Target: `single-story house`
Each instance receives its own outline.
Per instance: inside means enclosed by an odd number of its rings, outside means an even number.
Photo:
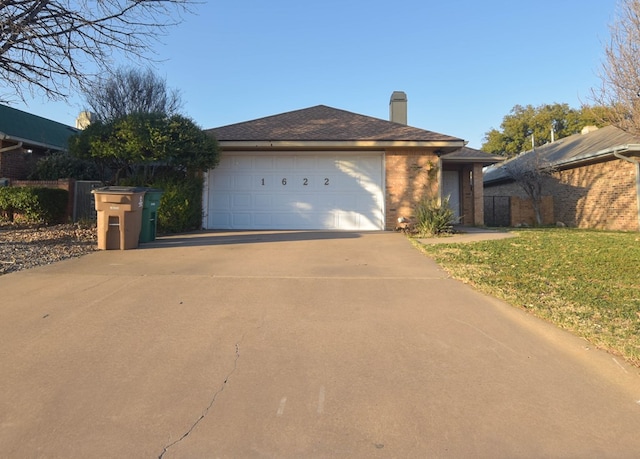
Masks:
[[[524,161],[528,155],[537,154],[541,165],[552,165],[555,171],[543,180],[543,194],[547,198],[546,214],[551,216],[545,223],[561,222],[566,225],[583,228],[634,231],[640,231],[640,139],[613,126],[603,128],[587,127],[580,133],[544,145],[524,153],[508,161]],[[527,198],[521,188],[511,180],[504,167],[504,162],[487,167],[484,172],[484,194],[487,202],[503,197]],[[532,223],[528,221],[514,221],[512,217],[509,224]]]
[[[0,178],[15,180],[22,180],[26,179],[32,165],[45,155],[68,150],[68,138],[79,131],[76,128],[4,105],[0,104]]]
[[[407,99],[404,92],[396,91],[392,95],[389,107],[390,121],[384,120],[322,105],[207,130],[217,138],[221,148],[221,159],[218,166],[207,173],[203,201],[203,227],[207,229],[318,229],[341,230],[394,230],[400,217],[411,218],[415,206],[422,198],[449,195],[452,208],[462,223],[469,225],[483,225],[482,168],[497,161],[492,155],[466,147],[463,139],[418,128],[407,125]]]

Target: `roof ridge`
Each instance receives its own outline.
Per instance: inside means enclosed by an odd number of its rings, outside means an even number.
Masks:
[[[320,104],[318,105],[209,129],[206,130],[212,133],[220,140],[252,140],[297,140],[301,141],[342,140],[419,140],[462,141],[462,139],[407,125]]]

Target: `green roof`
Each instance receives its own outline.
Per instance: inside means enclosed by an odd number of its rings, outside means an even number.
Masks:
[[[27,147],[29,145],[57,150],[68,150],[68,138],[79,131],[73,127],[16,109],[0,104],[0,139],[4,138],[15,141],[22,141]]]

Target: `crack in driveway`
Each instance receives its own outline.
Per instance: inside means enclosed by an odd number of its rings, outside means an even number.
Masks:
[[[191,433],[196,427],[208,414],[215,402],[217,397],[224,389],[229,379],[237,369],[237,364],[240,356],[239,347],[240,342],[242,342],[243,336],[238,343],[235,344],[235,358],[233,368],[227,375],[218,390],[214,394],[209,404],[201,415],[181,437],[165,446],[164,447],[161,453],[158,457],[158,459],[162,459],[169,449],[179,443],[191,434]]]

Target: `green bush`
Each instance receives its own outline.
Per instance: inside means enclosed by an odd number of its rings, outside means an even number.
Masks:
[[[64,218],[66,212],[68,200],[68,193],[66,190],[50,188],[34,187],[0,187],[0,211],[4,219],[11,221],[17,219],[32,223],[44,223],[48,224],[61,222]]]
[[[202,205],[203,181],[202,177],[190,176],[180,171],[164,170],[151,181],[145,181],[143,176],[134,176],[118,180],[118,186],[147,187],[163,191],[157,216],[157,230],[158,234],[167,233],[178,233],[202,229]]]
[[[158,213],[158,233],[181,233],[202,228],[202,192],[204,183],[202,177],[185,176],[185,174],[170,171],[166,171],[163,175],[150,182],[145,183],[143,179],[134,177],[120,180],[118,184],[124,186],[141,186],[158,189],[162,191]]]
[[[202,203],[203,179],[199,177],[191,177],[185,178],[177,177],[165,178],[156,180],[151,186],[163,191],[158,212],[158,233],[177,233],[200,229],[202,226]]]
[[[29,177],[32,180],[56,180],[62,178],[73,178],[77,180],[95,180],[99,178],[100,174],[94,162],[77,158],[67,153],[57,153],[45,157],[39,160],[36,165],[35,170]]]
[[[449,207],[449,198],[445,197],[440,204],[436,198],[425,198],[416,205],[415,214],[415,232],[421,237],[436,236],[453,232],[453,225],[455,221],[454,211]]]

